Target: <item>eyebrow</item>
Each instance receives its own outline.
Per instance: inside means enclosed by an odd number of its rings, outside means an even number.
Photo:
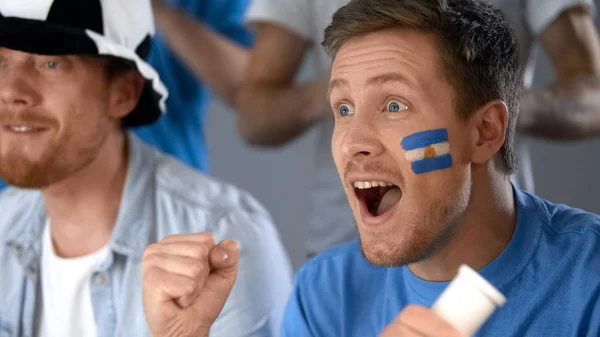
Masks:
[[[365,82],[365,86],[380,85],[388,83],[400,83],[408,86],[414,89],[414,85],[402,75],[398,73],[389,73],[369,78]],[[328,97],[334,88],[347,87],[351,87],[348,81],[344,79],[334,79],[329,83]]]
[[[385,74],[373,77],[370,78],[365,81],[365,85],[367,86],[371,86],[377,84],[381,85],[382,84],[391,83],[389,82],[396,83],[400,83],[413,87],[412,83],[408,80],[403,75],[396,73],[387,73],[389,74]]]
[[[347,80],[343,79],[332,79],[329,85],[328,93],[328,97],[330,96],[333,89],[341,87],[350,87],[349,83]]]

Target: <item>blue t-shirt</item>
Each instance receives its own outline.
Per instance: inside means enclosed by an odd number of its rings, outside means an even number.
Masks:
[[[135,132],[142,140],[156,148],[203,172],[207,172],[209,168],[206,144],[203,131],[205,115],[212,97],[210,90],[187,68],[167,45],[160,31],[156,32],[148,62],[156,69],[169,91],[169,97],[166,103],[168,112],[152,125],[136,128]],[[254,40],[250,31],[244,26],[245,14],[251,0],[167,0],[168,3],[177,7],[184,12],[211,28],[216,32],[246,47],[250,46]],[[0,192],[5,186],[0,177]]]
[[[507,304],[496,311],[475,336],[491,337],[557,336],[566,337],[583,336],[600,337],[600,217],[568,206],[552,204],[532,195],[517,191],[517,224],[513,238],[503,253],[479,272],[507,297]],[[287,308],[282,329],[282,337],[300,336],[323,337],[367,336],[376,337],[409,304],[430,307],[449,283],[445,282],[427,282],[416,277],[407,267],[383,268],[370,265],[362,256],[357,240],[330,250],[314,258],[301,268],[296,277],[295,289]]]

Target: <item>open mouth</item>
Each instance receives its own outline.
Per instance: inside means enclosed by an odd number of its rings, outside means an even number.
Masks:
[[[365,205],[367,210],[372,216],[377,217],[389,211],[393,206],[399,202],[402,197],[402,192],[399,187],[391,183],[380,181],[358,181],[353,183],[354,187],[355,193],[359,201]]]

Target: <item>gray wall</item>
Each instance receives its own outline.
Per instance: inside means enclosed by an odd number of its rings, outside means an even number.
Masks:
[[[294,267],[298,267],[303,263],[305,254],[303,246],[306,236],[306,227],[309,217],[309,188],[311,184],[312,169],[312,150],[315,146],[315,135],[310,132],[285,148],[278,150],[259,150],[250,148],[242,143],[236,132],[233,112],[217,102],[211,112],[206,132],[211,160],[211,175],[230,182],[250,192],[267,207],[279,229],[283,241],[287,248]]]
[[[274,218],[295,267],[301,265],[304,260],[303,243],[306,237],[306,227],[309,217],[309,189],[311,185],[313,150],[315,146],[315,134],[310,132],[292,144],[282,149],[269,151],[252,149],[244,145],[236,133],[233,112],[217,101],[211,111],[206,129],[210,154],[212,161],[212,175],[231,182],[251,192],[269,209]],[[571,205],[600,214],[600,199],[597,192],[600,188],[598,173],[600,165],[600,140],[560,144],[534,140],[530,140],[537,194],[552,201]],[[537,70],[536,85],[543,85],[553,80],[552,70],[545,55],[541,55]]]

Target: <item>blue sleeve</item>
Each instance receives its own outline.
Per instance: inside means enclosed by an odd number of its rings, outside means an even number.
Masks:
[[[245,24],[245,16],[251,0],[218,0],[210,2],[211,4],[203,18],[201,19],[217,32],[235,41],[245,47],[250,47],[253,43],[254,37],[251,31]]]
[[[281,337],[314,337],[315,335],[311,332],[305,311],[305,307],[302,298],[302,273],[300,272],[296,275],[294,289],[286,308],[283,320],[281,332]]]

